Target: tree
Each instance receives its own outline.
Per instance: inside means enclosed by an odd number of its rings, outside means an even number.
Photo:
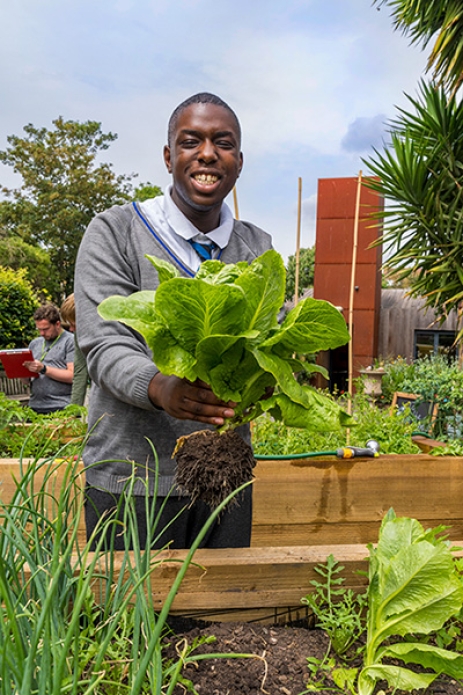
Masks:
[[[18,237],[2,237],[0,234],[0,266],[6,267],[14,270],[25,269],[26,276],[36,292],[40,294],[45,292],[48,297],[51,296],[53,288],[52,275],[52,267],[49,255],[44,249],[28,244]]]
[[[381,180],[369,179],[368,185],[384,194],[389,203],[381,214],[387,222],[382,240],[386,248],[386,267],[399,273],[399,279],[408,278],[411,293],[416,296],[424,296],[427,305],[434,308],[443,319],[452,308],[456,308],[463,299],[463,106],[453,96],[448,100],[443,88],[421,83],[419,99],[409,98],[415,112],[400,111],[399,117],[392,122],[391,144],[381,155],[378,151],[366,164]]]
[[[163,193],[161,188],[149,182],[147,182],[136,187],[134,191],[134,199],[141,202],[155,197],[163,195]]]
[[[314,281],[314,273],[315,247],[300,249],[299,260],[299,297],[303,294],[304,290],[312,286]],[[291,255],[288,259],[287,267],[286,288],[286,300],[294,300],[295,288],[296,255]]]
[[[427,69],[432,70],[436,81],[454,94],[463,82],[463,5],[461,0],[373,0],[374,4],[389,6],[392,10],[395,28],[400,29],[411,37],[411,43],[417,43],[422,42],[424,47],[436,36],[435,42],[429,57]]]
[[[133,176],[117,175],[112,171],[111,164],[97,162],[97,157],[118,137],[114,134],[102,132],[100,123],[93,121],[81,123],[77,121],[66,121],[60,117],[53,122],[54,129],[37,128],[30,124],[24,127],[25,137],[9,136],[7,149],[0,152],[0,162],[12,167],[22,176],[23,182],[19,189],[2,189],[8,199],[0,203],[0,224],[9,236],[17,236],[27,243],[38,246],[48,251],[53,267],[54,299],[59,302],[64,294],[72,293],[75,259],[81,238],[88,224],[95,214],[115,204],[121,203],[131,198],[131,180]]]

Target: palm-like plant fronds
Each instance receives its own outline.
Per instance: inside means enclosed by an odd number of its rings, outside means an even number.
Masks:
[[[434,36],[437,37],[428,60],[427,69],[433,71],[435,80],[450,90],[453,95],[463,82],[463,3],[459,0],[373,0],[373,4],[386,5],[391,8],[395,28],[410,36],[412,44],[422,42],[425,48]]]
[[[411,294],[425,297],[427,305],[433,307],[443,318],[463,300],[463,104],[457,102],[455,97],[447,98],[444,88],[422,82],[417,100],[408,97],[414,109],[412,113],[400,108],[398,117],[391,122],[391,144],[381,153],[377,151],[365,164],[380,179],[368,178],[367,184],[384,195],[388,203],[380,214],[386,223],[382,239],[387,253],[386,267],[399,273],[400,278],[409,277]]]

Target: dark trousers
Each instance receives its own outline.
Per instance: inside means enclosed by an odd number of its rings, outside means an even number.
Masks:
[[[37,414],[46,415],[50,414],[64,410],[64,406],[60,408],[30,408],[36,412]]]
[[[211,513],[210,508],[200,501],[191,506],[187,497],[169,497],[167,498],[149,498],[149,505],[156,504],[154,519],[165,501],[155,532],[151,532],[151,548],[161,548],[170,542],[170,548],[190,548],[196,537]],[[249,547],[251,538],[252,510],[252,489],[250,485],[236,497],[237,503],[229,505],[219,518],[214,521],[199,547],[218,548]],[[88,540],[102,515],[114,518],[117,511],[117,518],[122,521],[124,517],[123,500],[116,495],[88,486],[86,490],[85,511],[87,535]],[[142,496],[133,496],[132,500],[137,521],[139,543],[141,548],[145,548],[147,541],[147,525],[146,498]],[[105,544],[114,550],[124,550],[126,546],[124,526],[115,525],[115,536],[112,543],[110,540],[114,524],[105,526]],[[94,549],[100,534],[98,534],[92,544]]]

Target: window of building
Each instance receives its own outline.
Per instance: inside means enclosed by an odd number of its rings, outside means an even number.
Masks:
[[[447,330],[415,330],[414,341],[414,357],[415,359],[433,355],[445,355],[452,359],[456,358],[457,352],[455,345],[456,332]]]

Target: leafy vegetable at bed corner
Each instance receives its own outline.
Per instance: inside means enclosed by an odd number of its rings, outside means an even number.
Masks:
[[[217,260],[203,262],[195,278],[181,278],[171,264],[151,256],[147,256],[157,270],[160,284],[156,290],[139,292],[127,297],[112,296],[102,302],[97,310],[104,319],[120,321],[142,334],[152,352],[153,360],[162,373],[194,381],[199,378],[209,384],[218,398],[236,402],[235,417],[224,424],[223,429],[230,429],[249,421],[266,411],[288,425],[319,430],[333,430],[350,423],[350,417],[332,401],[310,386],[298,384],[293,373],[304,371],[326,373],[322,367],[299,360],[293,356],[340,347],[350,339],[342,314],[329,302],[307,298],[290,311],[280,325],[277,317],[284,301],[286,274],[282,258],[275,250],[269,250],[249,265],[245,262],[227,265]],[[268,387],[276,389],[268,400],[263,397]]]
[[[393,641],[393,636],[426,635],[440,629],[446,621],[461,610],[463,603],[463,584],[448,542],[437,536],[446,528],[441,526],[426,532],[417,520],[408,518],[397,518],[391,509],[383,521],[377,547],[370,546],[367,643],[364,664],[358,678],[358,695],[372,695],[377,680],[386,680],[391,688],[407,690],[426,688],[441,672],[457,679],[463,678],[463,655],[417,641]],[[416,673],[404,667],[382,663],[385,658],[399,659],[405,663],[419,664],[435,673]]]

